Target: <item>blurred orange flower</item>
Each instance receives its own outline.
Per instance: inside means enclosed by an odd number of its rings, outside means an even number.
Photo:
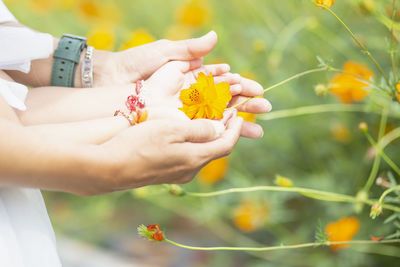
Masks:
[[[204,167],[203,167],[199,173],[199,181],[204,184],[213,184],[221,180],[225,177],[227,171],[228,165],[228,159],[226,157],[215,160],[214,160],[209,163]]]
[[[113,29],[109,26],[100,26],[98,27],[93,29],[89,32],[87,36],[87,40],[88,44],[92,46],[96,49],[103,50],[113,50],[115,43],[115,37]]]
[[[330,8],[330,7],[334,5],[335,1],[336,0],[317,0],[316,3],[318,5],[319,5]]]
[[[336,123],[331,126],[330,131],[333,139],[342,143],[346,143],[350,141],[351,137],[350,131],[348,127],[345,125],[341,123]]]
[[[329,241],[334,242],[346,241],[350,241],[359,230],[360,226],[359,220],[355,217],[344,217],[336,222],[332,222],[327,225],[324,232],[328,235]],[[336,251],[340,249],[345,248],[349,246],[348,244],[341,244],[339,245],[334,245],[330,246],[331,250]]]
[[[197,79],[197,83],[192,84],[189,89],[183,89],[180,94],[180,98],[183,104],[183,108],[178,108],[183,111],[190,119],[199,119],[203,118],[208,119],[222,119],[224,111],[232,97],[229,90],[230,88],[229,84],[225,81],[214,85],[214,79],[211,73],[207,76],[201,72]]]
[[[185,4],[178,8],[176,15],[178,20],[181,24],[186,25],[198,27],[204,25],[211,16],[211,10],[207,0],[189,0]]]
[[[398,100],[400,103],[400,80],[396,86],[397,92]]]
[[[268,218],[268,214],[269,208],[266,203],[258,203],[252,199],[242,199],[241,204],[235,209],[233,221],[237,228],[238,228],[243,232],[251,232],[256,230],[263,226],[267,222]]]
[[[121,45],[120,50],[124,50],[129,48],[146,44],[155,41],[155,39],[146,29],[140,28],[141,29],[137,29],[130,34],[126,42]]]
[[[363,64],[350,61],[344,64],[343,70],[348,73],[340,73],[334,76],[333,80],[330,83],[330,89],[331,93],[337,95],[342,102],[348,104],[354,101],[361,101],[367,96],[370,91],[365,88],[369,85],[365,82],[360,80],[361,79],[368,81],[373,77],[374,77],[374,73],[367,68],[368,67]]]

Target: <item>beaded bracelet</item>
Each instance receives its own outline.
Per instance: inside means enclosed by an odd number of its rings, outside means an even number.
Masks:
[[[148,111],[145,109],[146,103],[145,104],[146,94],[145,96],[146,91],[144,87],[144,81],[140,80],[136,82],[136,95],[132,95],[128,96],[126,101],[125,103],[129,112],[127,115],[125,112],[118,110],[114,113],[114,117],[119,115],[127,119],[131,126],[146,121],[148,116]]]

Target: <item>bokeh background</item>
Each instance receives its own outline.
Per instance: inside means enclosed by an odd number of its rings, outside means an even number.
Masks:
[[[170,239],[187,244],[202,246],[226,245],[237,246],[261,246],[313,242],[319,220],[323,226],[347,217],[356,222],[355,239],[368,239],[372,236],[386,236],[396,231],[396,226],[382,223],[392,212],[386,212],[375,220],[370,220],[368,208],[357,214],[352,204],[321,202],[290,193],[262,193],[236,194],[204,199],[168,195],[161,186],[156,186],[86,198],[58,192],[45,192],[46,202],[59,242],[71,241],[74,248],[75,241],[105,253],[109,253],[135,266],[393,266],[400,263],[400,247],[394,245],[380,246],[357,246],[336,250],[325,247],[264,253],[226,252],[200,252],[183,250],[164,243],[152,243],[139,238],[135,228],[140,224],[159,223]],[[199,36],[213,29],[220,35],[218,45],[212,53],[204,59],[206,63],[229,63],[233,71],[256,80],[267,87],[294,74],[318,66],[317,55],[339,68],[348,60],[363,63],[377,75],[377,71],[334,18],[326,11],[305,0],[105,0],[4,0],[6,4],[20,22],[34,29],[59,37],[64,33],[87,36],[90,44],[99,49],[117,51],[161,39],[177,40]],[[357,126],[362,121],[366,121],[373,136],[378,132],[379,116],[373,113],[326,113],[314,115],[268,120],[258,119],[266,134],[259,140],[241,140],[231,155],[208,166],[199,177],[183,187],[188,190],[205,192],[233,187],[282,184],[282,179],[276,181],[277,175],[289,178],[294,185],[354,195],[361,189],[370,173],[373,156],[368,142]],[[337,0],[334,9],[370,49],[386,70],[392,69],[388,54],[390,33],[386,20],[391,14],[391,1],[379,0]],[[325,72],[301,78],[265,94],[272,103],[275,111],[309,105],[340,103],[337,97],[329,93],[319,97],[314,90],[315,85],[328,83],[334,74]],[[394,144],[385,151],[398,163],[398,144]],[[84,255],[69,266],[89,266]],[[398,119],[389,117],[387,132],[399,125]],[[370,196],[377,197],[384,191],[381,187],[374,185]],[[384,175],[390,168],[383,162],[378,173]]]

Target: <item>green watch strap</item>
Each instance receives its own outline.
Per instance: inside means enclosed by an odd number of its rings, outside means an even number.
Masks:
[[[86,39],[82,37],[71,35],[64,34],[61,38],[59,42],[58,46],[54,53],[53,58],[53,62],[51,78],[51,85],[54,86],[70,87],[74,87],[74,80],[75,76],[76,68],[80,60],[80,55],[83,49],[86,45]]]

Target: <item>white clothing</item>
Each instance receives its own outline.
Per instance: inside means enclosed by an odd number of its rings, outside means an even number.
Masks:
[[[0,187],[0,267],[54,267],[61,266],[56,247],[55,237],[40,190],[36,189]],[[50,35],[37,33],[29,29],[0,26],[0,69],[17,70],[29,73],[31,60],[48,57],[53,51],[52,39]],[[24,101],[28,91],[26,86],[14,82],[10,82],[0,78],[0,95],[11,107],[21,110],[25,110]],[[0,23],[10,21],[17,21],[7,9],[2,1],[0,0]],[[0,129],[2,132],[8,129]]]

